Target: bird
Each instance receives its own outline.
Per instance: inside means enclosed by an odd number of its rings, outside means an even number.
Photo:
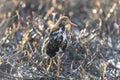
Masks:
[[[49,35],[45,40],[42,47],[42,54],[43,54],[47,55],[50,59],[50,62],[47,68],[47,70],[48,72],[52,64],[53,59],[52,61],[52,59],[56,56],[58,56],[58,62],[57,66],[58,66],[57,76],[59,76],[60,72],[60,58],[62,57],[60,57],[65,50],[68,44],[68,41],[66,33],[66,25],[70,24],[72,26],[78,26],[70,20],[69,17],[65,16],[62,16],[60,17],[59,18],[54,25],[50,30],[50,34]]]

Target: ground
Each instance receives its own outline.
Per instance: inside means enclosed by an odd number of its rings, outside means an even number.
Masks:
[[[120,80],[120,0],[0,0],[0,80],[43,80],[72,80]],[[78,25],[77,27],[67,28],[67,36],[69,40],[69,44],[61,59],[60,70],[60,76],[56,76],[57,70],[57,57],[54,58],[54,62],[48,74],[46,70],[49,64],[49,58],[45,59],[41,52],[41,48],[44,41],[49,35],[50,29],[52,25],[56,22],[60,15],[65,15],[69,17],[72,21]]]

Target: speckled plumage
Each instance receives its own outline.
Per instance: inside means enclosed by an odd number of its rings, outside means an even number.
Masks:
[[[66,16],[61,16],[55,24],[51,29],[51,31],[49,37],[45,39],[47,40],[45,40],[42,47],[42,51],[43,55],[46,54],[50,57],[50,63],[48,67],[47,68],[47,72],[48,72],[52,64],[52,58],[58,54],[59,54],[58,57],[58,67],[57,76],[59,76],[60,72],[60,54],[64,52],[66,48],[68,43],[66,34],[65,30],[65,26],[68,24],[72,25],[73,26],[78,26],[76,24],[72,23],[68,17]]]
[[[53,57],[57,54],[60,54],[61,53],[66,49],[68,41],[67,42],[67,38],[64,25],[60,24],[58,29],[54,31],[51,31],[50,35],[49,36],[45,41],[43,45],[44,46],[42,51],[44,51],[42,52],[48,55],[48,56],[52,58]]]
[[[72,26],[78,26],[76,24],[72,23],[68,17],[66,16],[61,16],[57,21],[53,27],[52,26],[51,31],[49,37],[45,40],[43,45],[42,48],[42,52],[43,54],[47,54],[48,56],[52,58],[53,57],[57,54],[59,53],[59,54],[63,52],[64,52],[65,48],[66,49],[68,41],[67,42],[67,38],[65,30],[65,26],[69,24]]]

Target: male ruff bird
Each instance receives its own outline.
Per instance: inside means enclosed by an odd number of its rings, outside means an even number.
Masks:
[[[66,16],[61,16],[55,24],[51,29],[50,34],[46,39],[43,44],[42,49],[42,54],[44,55],[45,54],[50,57],[50,63],[48,67],[47,66],[47,70],[48,72],[52,64],[52,58],[56,56],[57,54],[58,56],[58,67],[57,76],[59,76],[60,70],[60,56],[65,50],[67,46],[68,42],[66,32],[66,27],[65,26],[69,24],[72,26],[77,26],[77,25],[70,21],[70,19]]]

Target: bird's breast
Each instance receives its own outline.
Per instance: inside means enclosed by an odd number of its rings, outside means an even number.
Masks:
[[[61,53],[65,50],[67,46],[67,41],[68,43],[66,33],[62,28],[59,28],[59,29],[53,32],[51,32],[49,37],[46,43],[45,44],[46,48],[45,46],[45,51],[48,56],[53,57],[57,54],[60,53]]]
[[[55,41],[61,44],[62,43],[64,43],[67,39],[66,33],[65,30],[61,29],[63,28],[61,26],[59,29],[54,32],[52,32],[51,37],[52,41]]]

